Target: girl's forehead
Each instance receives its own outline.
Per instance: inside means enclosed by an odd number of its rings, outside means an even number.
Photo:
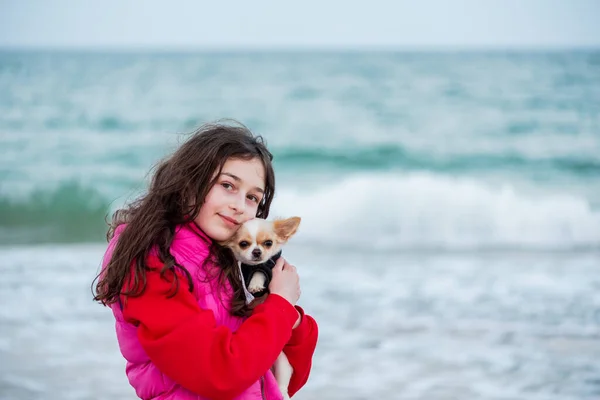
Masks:
[[[264,191],[265,181],[265,169],[261,159],[255,158],[248,160],[230,158],[224,164],[221,173],[230,177],[246,185],[256,187]]]

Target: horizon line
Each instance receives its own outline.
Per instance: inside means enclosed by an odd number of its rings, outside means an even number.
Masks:
[[[89,46],[75,45],[28,45],[0,44],[0,51],[29,51],[52,52],[81,52],[100,53],[104,52],[125,53],[147,52],[152,53],[205,53],[252,52],[508,52],[517,52],[528,51],[535,52],[558,51],[600,51],[600,44],[572,44],[568,45],[560,44],[536,45],[527,44],[521,45],[378,45],[247,45],[200,45],[196,46],[178,45],[93,45]]]

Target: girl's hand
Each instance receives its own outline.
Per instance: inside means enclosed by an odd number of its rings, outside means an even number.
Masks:
[[[267,298],[269,294],[265,294],[262,296],[254,299],[250,304],[250,308],[253,309],[264,302]],[[296,311],[298,312],[298,318],[293,327],[291,328],[293,329],[297,328],[301,322],[302,317],[301,316],[300,312]]]
[[[289,301],[293,305],[295,306],[301,294],[299,282],[299,278],[296,267],[286,262],[284,258],[280,256],[272,270],[273,276],[269,286],[270,293],[277,294]]]

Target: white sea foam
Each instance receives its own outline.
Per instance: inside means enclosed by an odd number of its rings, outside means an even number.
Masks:
[[[598,247],[600,243],[600,212],[592,209],[586,199],[563,193],[538,195],[522,192],[510,186],[495,187],[480,181],[423,174],[402,175],[382,174],[376,175],[359,175],[305,192],[296,189],[282,188],[273,204],[272,216],[300,215],[303,220],[297,239],[337,246],[369,248],[437,248],[460,249],[501,248],[562,250],[576,248]]]

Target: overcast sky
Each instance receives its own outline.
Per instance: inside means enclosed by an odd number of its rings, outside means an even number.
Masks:
[[[181,48],[248,48],[341,47],[345,48],[384,47],[600,47],[600,0],[387,0],[302,0],[298,1],[274,0],[205,1],[159,0],[134,1],[120,0],[86,1],[82,0],[0,0],[0,47],[20,47]]]

